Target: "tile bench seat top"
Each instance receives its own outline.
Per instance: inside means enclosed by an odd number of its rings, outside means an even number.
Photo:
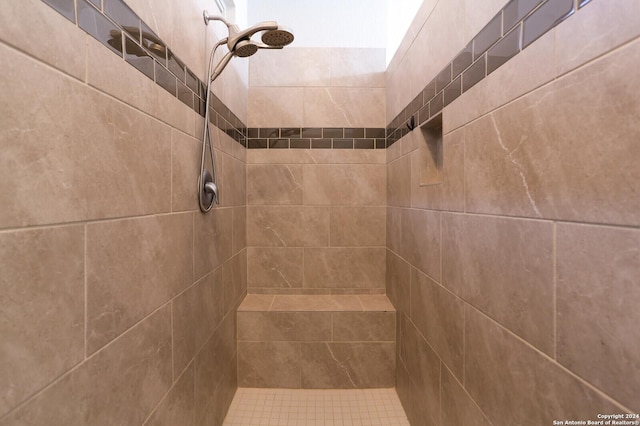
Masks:
[[[291,312],[395,312],[394,307],[385,295],[274,295],[248,294],[237,310],[240,312],[246,311]]]

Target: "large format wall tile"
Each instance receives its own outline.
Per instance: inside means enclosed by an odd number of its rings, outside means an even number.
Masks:
[[[252,56],[249,60],[249,69],[250,97],[254,94],[253,89],[259,87],[278,87],[325,86],[331,83],[333,49],[327,48],[289,47],[284,49],[272,51],[266,50],[257,55]]]
[[[165,306],[118,338],[114,343],[90,358],[78,367],[62,377],[53,384],[10,415],[0,420],[1,426],[40,425],[63,426],[89,424],[94,425],[133,424],[141,424],[170,388],[172,382],[171,371],[171,315],[169,306]]]
[[[441,275],[441,250],[440,246],[441,240],[441,214],[438,212],[423,210],[411,209],[403,209],[401,212],[401,224],[402,234],[400,250],[399,254],[411,264],[434,279],[439,280]]]
[[[410,312],[410,291],[411,265],[390,250],[387,250],[386,261],[385,281],[386,285],[386,295],[393,304],[397,311],[403,313],[408,316]]]
[[[41,0],[26,0],[19,2],[3,2],[0,6],[0,40],[5,42],[83,81],[85,73],[85,33]],[[28,28],[25,32],[25,25],[28,21]]]
[[[225,263],[222,268],[223,274],[224,309],[225,315],[234,310],[246,293],[247,287],[247,254],[246,250],[242,250]]]
[[[235,374],[235,365],[231,364],[236,352],[236,326],[235,315],[227,315],[215,331],[195,357],[195,409],[196,419],[200,419],[204,414],[212,399],[215,395],[215,390],[226,374]]]
[[[553,354],[553,224],[547,222],[452,214],[445,214],[443,218],[443,284],[456,294],[548,354]]]
[[[238,386],[250,387],[300,388],[300,359],[301,343],[297,342],[238,342]]]
[[[270,204],[285,205],[299,205],[303,203],[303,187],[302,182],[303,176],[302,165],[247,165],[247,205],[254,205]]]
[[[3,154],[0,160],[2,175],[0,186],[0,197],[3,201],[3,208],[0,212],[0,227],[20,226],[164,212],[170,210],[170,133],[168,127],[124,105],[48,68],[6,47],[0,47],[0,53],[9,65],[5,70],[0,86],[3,97],[0,113],[5,124],[0,129],[0,140],[4,141]],[[34,209],[31,194],[34,187],[38,188],[38,202],[47,208]]]
[[[636,42],[590,65],[560,79],[471,124],[468,128],[466,146],[466,199],[468,211],[476,212],[604,223],[636,225],[640,224],[640,197],[635,196],[637,183],[640,179],[640,168],[636,167],[635,160],[640,157],[640,123],[636,118],[640,110],[636,94],[640,89],[640,75],[636,71],[640,56],[640,42]]]
[[[432,423],[436,424],[439,415],[440,405],[440,388],[441,362],[437,355],[422,337],[408,318],[404,315],[400,315],[401,328],[400,341],[400,356],[406,365],[411,381],[411,390],[419,401],[416,410],[422,418],[432,420],[426,424]]]
[[[224,297],[222,277],[222,267],[207,275],[172,301],[173,326],[174,375],[180,375],[198,351],[210,337],[224,316]]]
[[[298,87],[249,87],[248,117],[247,126],[252,127],[263,127],[267,128],[276,127],[296,127],[311,126],[304,123],[304,116],[303,89]]]
[[[171,426],[175,425],[190,426],[195,425],[194,386],[194,368],[192,363],[175,383],[165,398],[156,409],[149,419],[144,424],[144,426]]]
[[[411,275],[411,312],[410,317],[412,321],[438,355],[459,380],[462,380],[463,365],[464,307],[464,302],[449,292],[425,275],[412,268]]]
[[[198,173],[200,166],[201,148],[202,142],[174,129],[171,134],[172,138],[171,153],[172,157],[171,166],[172,174],[171,172],[172,183],[171,187],[172,195],[172,211],[180,211],[195,210],[199,209],[197,188],[198,182]]]
[[[411,156],[406,155],[388,163],[387,168],[387,172],[386,193],[389,206],[407,207],[411,206],[411,194],[412,190],[411,175],[412,171]]]
[[[443,116],[443,130],[445,134],[466,124],[528,92],[547,83],[555,78],[555,61],[549,59],[555,51],[556,45],[555,29],[550,31],[477,84],[464,93],[447,107],[446,112]]]
[[[328,246],[329,240],[329,207],[267,206],[248,206],[247,211],[247,244],[251,246],[274,247]]]
[[[615,0],[606,2],[591,2],[588,7],[583,8],[576,16],[557,28],[557,50],[558,74],[560,75],[585,63],[611,50],[640,35],[640,28],[637,24],[637,18],[640,14],[640,3],[621,0]]]
[[[383,126],[385,122],[385,108],[384,104],[385,92],[384,88],[337,87],[312,87],[304,88],[303,127],[369,127],[373,128]]]
[[[332,332],[334,341],[360,341],[391,342],[395,343],[395,338],[396,326],[395,322],[396,312],[337,312],[332,314]]]
[[[263,312],[238,312],[238,341],[259,341],[263,342],[278,341],[329,341],[332,337],[332,321],[330,312]]]
[[[334,247],[357,246],[365,247],[384,246],[386,241],[385,229],[386,225],[386,208],[382,206],[378,207],[368,207],[350,206],[348,207],[332,207],[330,213],[330,245]]]
[[[194,278],[198,279],[221,265],[233,255],[232,245],[233,235],[233,208],[214,208],[208,214],[203,214],[199,211],[194,213]]]
[[[322,389],[331,388],[381,388],[393,386],[395,381],[394,373],[395,365],[395,343],[347,343],[326,342],[322,343],[301,343],[301,388],[318,388]]]
[[[441,395],[442,399],[441,412],[441,421],[443,426],[457,426],[466,425],[491,426],[491,424],[487,419],[480,409],[467,393],[462,386],[446,368],[442,368],[441,381]]]
[[[595,226],[559,224],[557,234],[558,277],[557,304],[558,361],[619,401],[635,412],[640,411],[640,405],[637,397],[640,393],[640,312],[637,308],[640,297],[638,282],[640,275],[640,230],[634,229],[610,228]]]
[[[375,248],[357,248],[306,248],[304,254],[304,286],[311,288],[385,288],[385,261],[386,251],[385,247]]]
[[[269,247],[265,248],[251,247],[248,250],[248,257],[247,284],[249,288],[299,288],[303,287],[303,260],[304,250],[301,248],[283,248]]]
[[[466,310],[465,351],[465,387],[490,420],[497,424],[512,424],[538,426],[552,423],[553,419],[596,419],[597,413],[621,413],[621,409],[583,382],[467,304]]]
[[[87,349],[90,354],[104,345],[192,283],[193,273],[192,215],[187,213],[90,224],[87,228],[86,245],[87,291]]]
[[[334,164],[330,165],[305,165],[303,169],[303,191],[304,205],[376,205],[381,206],[386,204],[386,166],[379,164],[368,164],[346,165]]]
[[[84,230],[82,226],[63,227],[13,232],[0,234],[0,304],[2,308],[0,312],[0,380],[3,384],[0,393],[0,417],[22,401],[84,359]]]
[[[385,71],[385,58],[386,50],[381,48],[333,48],[331,51],[331,86],[358,87],[370,87],[385,88],[385,83],[384,75]]]

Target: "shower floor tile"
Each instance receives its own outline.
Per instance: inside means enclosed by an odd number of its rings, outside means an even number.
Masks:
[[[291,389],[268,389],[238,388],[223,425],[228,426],[244,425],[251,426],[319,426],[356,426],[375,425],[384,426],[397,425],[410,426],[395,389],[323,390]]]

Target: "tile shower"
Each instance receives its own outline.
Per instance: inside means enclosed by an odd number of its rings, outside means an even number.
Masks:
[[[547,425],[558,419],[595,420],[598,413],[638,413],[640,317],[636,305],[640,299],[638,125],[640,3],[618,0],[490,0],[479,6],[471,0],[424,0],[395,58],[386,68],[382,49],[298,48],[258,55],[227,69],[214,85],[213,121],[222,197],[220,206],[202,216],[195,195],[203,112],[204,55],[218,38],[202,21],[203,2],[127,0],[27,0],[0,4],[0,52],[3,57],[0,201],[0,360],[0,425],[47,424],[221,424],[238,386],[304,387],[305,365],[339,373],[306,380],[318,387],[369,387],[371,371],[359,372],[356,364],[378,360],[391,375],[383,386],[395,386],[411,425]],[[421,185],[429,154],[422,125],[441,115],[442,131],[439,184]],[[271,361],[288,355],[298,370],[273,377],[260,376],[252,362],[261,348],[278,346]],[[144,46],[143,32],[161,40],[170,48],[161,55]],[[383,348],[372,358],[366,344]],[[120,50],[107,41],[118,33]]]

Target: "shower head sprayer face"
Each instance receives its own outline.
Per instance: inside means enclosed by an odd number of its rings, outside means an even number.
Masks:
[[[293,32],[289,29],[283,26],[278,26],[278,28],[273,30],[268,30],[263,33],[261,37],[262,42],[270,46],[278,47],[282,47],[287,45],[293,42],[294,38]]]
[[[241,40],[234,46],[234,52],[236,56],[241,57],[247,57],[252,55],[256,53],[258,49],[258,46],[249,40]]]

